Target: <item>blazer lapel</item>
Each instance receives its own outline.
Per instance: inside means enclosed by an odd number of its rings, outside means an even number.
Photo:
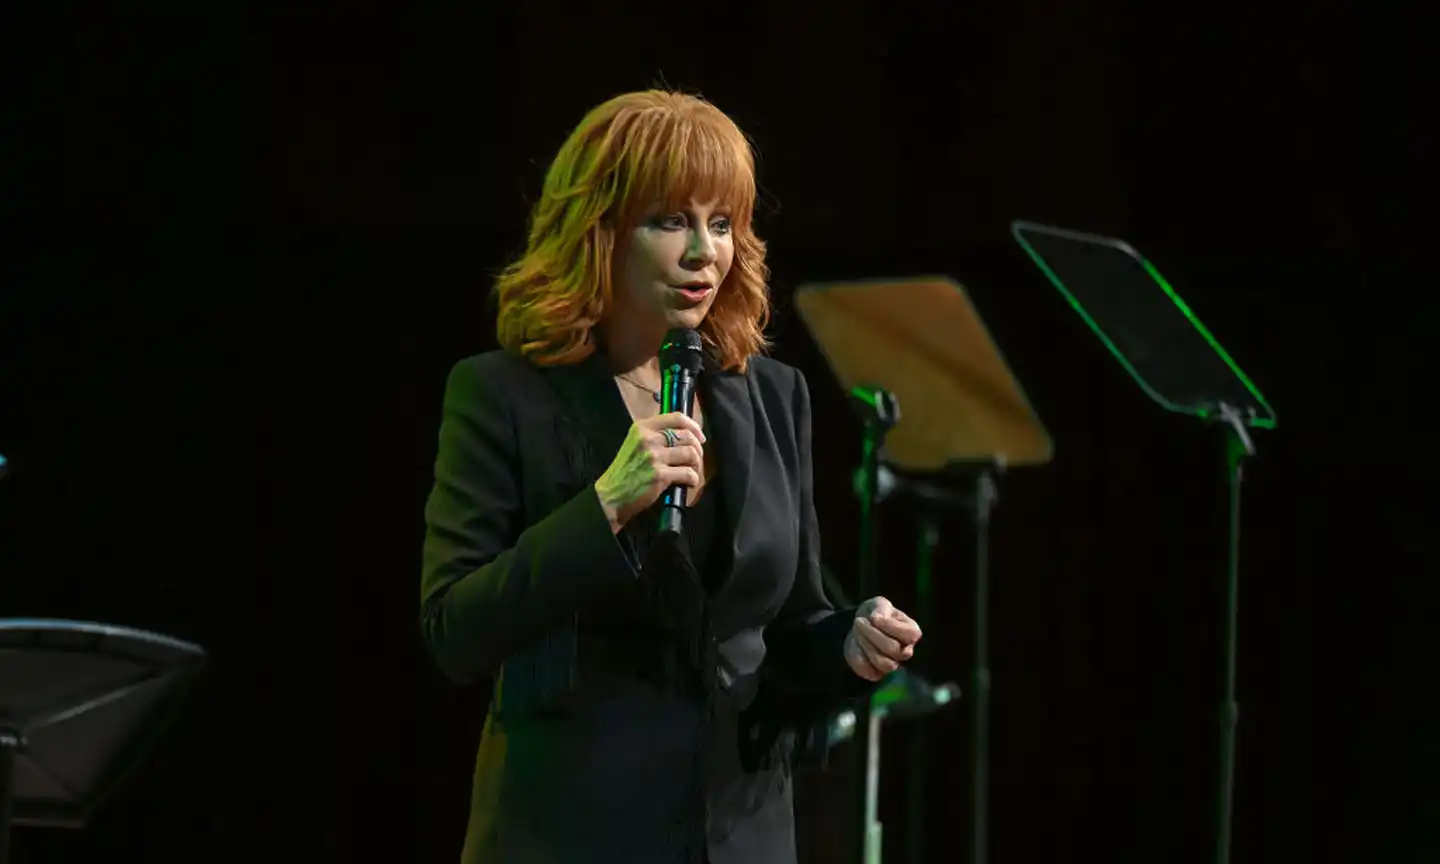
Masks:
[[[630,427],[632,420],[602,354],[597,351],[579,363],[550,367],[545,370],[555,392],[565,406],[572,424],[578,428],[571,431],[587,443],[588,457],[579,473],[587,475],[577,479],[585,483],[594,482],[615,457]]]
[[[721,475],[720,485],[722,509],[733,538],[730,565],[725,568],[727,582],[740,556],[740,540],[743,535],[743,516],[751,481],[755,442],[754,410],[746,376],[733,372],[717,371],[703,375],[700,384],[707,424],[714,428],[712,443],[718,455]]]
[[[733,539],[726,574],[734,572],[734,563],[741,558],[740,542],[744,534],[744,515],[751,482],[755,443],[754,409],[747,376],[729,371],[707,371],[701,375],[698,388],[703,402],[707,424],[712,428],[711,445],[715,449],[723,476],[720,483],[720,504]],[[632,421],[603,355],[598,351],[579,363],[545,368],[545,372],[566,409],[576,435],[585,440],[589,454],[579,482],[594,482],[618,452]]]

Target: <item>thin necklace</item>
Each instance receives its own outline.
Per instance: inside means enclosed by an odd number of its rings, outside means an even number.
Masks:
[[[635,387],[650,393],[655,403],[660,404],[662,400],[660,392],[633,380],[626,375],[622,374],[617,377]]]

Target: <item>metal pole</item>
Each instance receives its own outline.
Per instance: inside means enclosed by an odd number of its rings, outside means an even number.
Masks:
[[[906,802],[906,845],[905,864],[922,864],[926,861],[924,837],[924,828],[926,807],[927,723],[913,723],[910,729],[908,778]],[[934,554],[939,541],[939,519],[933,507],[922,500],[918,504],[918,537],[916,571],[916,617],[923,622],[931,621]],[[909,665],[916,671],[922,674],[930,671],[915,659]]]
[[[974,510],[975,546],[975,575],[973,621],[974,654],[972,682],[970,754],[971,760],[971,863],[985,864],[988,856],[988,749],[989,703],[991,682],[988,661],[988,600],[989,585],[988,562],[988,532],[991,508],[996,494],[994,482],[988,470],[981,469],[976,480]]]
[[[1220,710],[1219,770],[1217,796],[1217,831],[1215,857],[1216,864],[1228,864],[1232,842],[1235,768],[1239,708],[1237,694],[1238,608],[1240,543],[1240,512],[1244,457],[1255,454],[1254,447],[1237,412],[1223,404],[1219,411],[1226,423],[1226,464],[1229,499],[1228,504],[1229,518],[1227,568],[1227,594],[1225,618],[1223,695]]]

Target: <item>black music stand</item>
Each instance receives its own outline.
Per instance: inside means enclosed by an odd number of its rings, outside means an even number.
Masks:
[[[1229,524],[1224,654],[1224,690],[1221,705],[1215,861],[1228,862],[1231,841],[1238,702],[1236,698],[1236,681],[1240,506],[1243,461],[1256,453],[1248,428],[1273,429],[1277,417],[1260,392],[1151,263],[1123,240],[1021,221],[1011,223],[1014,238],[1149,397],[1165,409],[1221,425],[1229,499]]]
[[[10,824],[83,828],[92,813],[143,760],[162,734],[183,695],[203,667],[205,653],[198,646],[143,631],[95,623],[47,619],[0,619],[0,864],[8,859]]]
[[[917,620],[930,621],[933,553],[938,543],[940,515],[953,510],[968,510],[975,537],[973,661],[970,679],[970,757],[971,861],[980,864],[987,859],[989,673],[988,662],[988,526],[996,495],[995,476],[1007,467],[1048,464],[1053,452],[1052,442],[959,283],[943,277],[804,286],[797,290],[796,306],[842,386],[846,387],[864,430],[862,461],[854,482],[862,514],[859,593],[868,597],[877,584],[877,504],[893,496],[910,498],[918,513]],[[869,864],[879,864],[881,840],[874,793],[878,778],[878,713],[872,698],[856,712],[854,736],[866,738],[864,799],[857,809],[861,815],[860,859]],[[909,821],[906,834],[907,861],[924,861],[921,793],[926,764],[924,726],[911,731]]]

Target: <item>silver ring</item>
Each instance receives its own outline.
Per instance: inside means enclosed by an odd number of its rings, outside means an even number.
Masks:
[[[666,447],[673,447],[677,445],[679,439],[676,433],[671,428],[666,428],[661,430],[666,440]]]

